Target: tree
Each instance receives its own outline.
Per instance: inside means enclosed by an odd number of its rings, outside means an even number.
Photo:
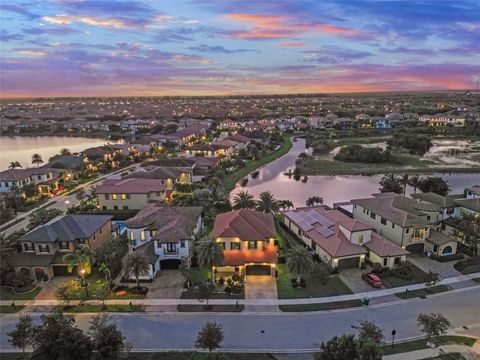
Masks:
[[[409,182],[408,184],[413,187],[414,191],[414,195],[416,192],[421,179],[420,178],[419,176],[415,175],[411,177],[410,176]]]
[[[67,148],[62,148],[60,151],[60,155],[65,156],[72,155],[71,151]]]
[[[10,169],[22,168],[22,166],[20,162],[16,161],[12,161],[12,163],[11,161],[8,167]]]
[[[224,335],[222,326],[213,321],[209,321],[204,324],[197,337],[195,345],[197,348],[206,349],[210,352],[214,350],[219,348],[224,338]]]
[[[450,190],[450,187],[447,182],[440,177],[428,177],[419,181],[418,188],[423,192],[431,192],[444,196],[446,196]]]
[[[11,338],[8,340],[14,347],[22,349],[24,354],[26,347],[33,345],[33,335],[34,327],[32,319],[29,314],[25,313],[26,314],[20,314],[18,323],[16,324],[15,329],[11,332],[6,334]]]
[[[151,264],[149,263],[148,259],[145,255],[135,251],[129,253],[124,257],[122,262],[126,277],[134,276],[136,280],[137,289],[140,289],[139,277],[142,275],[146,275],[150,272],[150,268]]]
[[[294,206],[292,201],[288,200],[278,200],[277,203],[278,203],[278,207],[283,210],[287,210],[293,208]]]
[[[253,209],[256,207],[256,203],[253,196],[247,191],[241,191],[235,195],[233,199],[233,209]]]
[[[86,336],[82,330],[77,327],[73,318],[67,317],[60,313],[52,315],[42,315],[41,319],[42,324],[34,328],[34,335],[32,359],[39,360],[90,360],[92,355],[92,343],[88,336]]]
[[[90,323],[89,332],[90,338],[93,346],[94,354],[92,359],[99,360],[106,360],[127,359],[131,347],[125,342],[125,338],[117,327],[115,323],[108,321],[108,314],[99,314],[92,319]]]
[[[279,209],[279,207],[278,203],[274,198],[271,192],[270,191],[267,191],[260,193],[258,202],[257,203],[257,210],[258,210],[265,213],[277,213]]]
[[[382,192],[392,192],[400,194],[403,192],[403,188],[400,183],[400,179],[396,176],[393,174],[385,174],[380,181],[380,185],[382,186],[380,190]]]
[[[429,314],[425,314],[421,313],[417,319],[417,325],[423,333],[425,333],[428,342],[432,342],[433,338],[445,334],[447,330],[451,327],[451,323],[440,313],[437,314],[433,313]]]
[[[400,183],[403,187],[403,194],[405,197],[406,193],[407,185],[409,185],[410,181],[410,178],[408,174],[406,172],[399,180]]]
[[[86,275],[91,274],[92,255],[92,251],[88,245],[81,245],[72,253],[68,253],[63,256],[63,261],[67,264],[67,268],[68,272],[72,272],[74,267],[78,267],[80,271],[84,270]]]
[[[313,206],[317,206],[323,204],[324,202],[323,198],[319,196],[311,196],[313,197],[309,197],[306,201],[306,206],[310,207]]]
[[[440,280],[440,274],[431,270],[430,269],[426,276],[426,280],[427,292],[430,292],[431,290],[431,286],[433,286],[437,283],[436,282]]]
[[[37,167],[44,162],[40,154],[36,153],[32,155],[31,162],[33,165],[37,165]]]
[[[65,302],[65,307],[69,308],[69,303],[79,291],[80,287],[79,282],[76,280],[70,280],[66,282],[57,287],[56,292],[56,297],[57,299]]]
[[[103,273],[105,277],[105,282],[108,282],[111,276],[110,268],[106,262],[102,262],[99,267],[99,272]]]
[[[102,300],[102,308],[106,310],[105,301],[105,300],[109,293],[111,288],[110,283],[107,281],[97,280],[96,283],[96,294],[99,299]]]
[[[380,349],[379,343],[377,343],[370,339],[365,339],[367,340],[357,340],[357,342],[358,360],[381,360],[382,358],[382,353]]]
[[[179,267],[180,272],[187,282],[190,282],[191,268],[191,264],[188,256],[183,256],[181,259],[181,263]]]
[[[314,263],[311,255],[306,248],[300,245],[296,245],[290,249],[287,255],[287,264],[288,270],[292,273],[297,275],[297,283],[300,283],[301,279],[300,278],[301,274],[306,274],[311,272],[314,267]]]
[[[315,359],[318,360],[344,360],[349,359],[355,360],[358,356],[357,345],[353,335],[345,334],[340,337],[335,336],[326,342],[322,342],[320,348],[320,352],[316,354]]]
[[[197,256],[199,267],[211,271],[213,266],[222,266],[224,262],[224,255],[223,248],[220,244],[210,237],[205,237],[196,244],[195,249]]]
[[[39,210],[34,212],[30,215],[29,216],[29,222],[28,227],[29,229],[33,229],[48,222],[58,216],[63,214],[62,210],[56,209],[41,209]]]
[[[330,274],[325,264],[316,262],[314,262],[312,273],[315,277],[317,279],[318,279],[321,284],[325,285],[329,282],[330,278]]]
[[[365,341],[370,340],[377,344],[382,344],[384,337],[383,330],[379,327],[373,322],[366,320],[360,320],[358,326],[353,326],[358,330],[359,334],[358,337],[359,341]]]

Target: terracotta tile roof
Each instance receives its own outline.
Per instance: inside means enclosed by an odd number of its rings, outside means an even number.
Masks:
[[[240,134],[236,134],[229,136],[224,139],[235,141],[235,142],[246,143],[250,142],[250,138],[247,137]]]
[[[364,242],[364,247],[372,251],[376,254],[381,257],[385,257],[400,256],[408,254],[409,252],[403,249],[392,242],[387,240],[377,233],[372,232],[371,236],[371,240],[365,243]]]
[[[277,263],[277,252],[275,246],[269,246],[261,250],[228,250],[224,251],[224,266],[239,266],[251,263],[261,264],[262,263]]]
[[[5,170],[0,172],[0,181],[15,181],[24,179],[34,175],[42,175],[50,173],[54,176],[57,175],[58,171],[53,169],[45,168],[27,168],[23,169],[11,169]]]
[[[125,179],[108,179],[104,181],[102,185],[97,186],[96,191],[97,194],[126,193],[135,194],[143,194],[153,192],[159,192],[164,191],[165,187],[161,180],[152,179],[136,178],[127,178]]]
[[[339,224],[351,232],[369,230],[373,229],[373,227],[357,219],[349,219],[351,220],[347,220],[338,222]]]
[[[124,180],[132,178],[140,179],[175,179],[179,178],[183,173],[189,173],[193,170],[189,167],[174,167],[156,166],[150,167],[150,166],[144,171],[139,171],[129,175],[125,176]]]
[[[273,216],[272,214],[268,214],[253,210],[243,209],[217,215],[213,228],[212,235],[214,238],[221,237],[237,237],[243,240],[262,240],[276,237],[276,233]]]

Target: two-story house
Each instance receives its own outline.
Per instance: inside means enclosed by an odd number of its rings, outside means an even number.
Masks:
[[[193,167],[183,165],[179,162],[179,167],[169,166],[146,165],[142,170],[144,171],[138,171],[126,176],[125,179],[135,178],[138,179],[152,179],[159,180],[165,187],[166,196],[169,200],[175,188],[175,184],[191,184],[193,180]]]
[[[202,226],[202,219],[201,217],[202,207],[184,207],[164,206],[157,204],[149,204],[142,209],[132,218],[128,219],[125,223],[127,236],[129,241],[129,251],[137,251],[147,256],[150,263],[150,272],[146,275],[142,276],[142,279],[153,279],[161,269],[167,269],[178,268],[183,257],[190,259],[193,245],[194,236],[200,233]]]
[[[224,273],[235,273],[250,275],[275,275],[275,265],[277,261],[277,250],[275,244],[276,232],[273,215],[253,210],[243,209],[217,215],[213,226],[212,235],[216,242],[220,243],[224,250],[224,264],[213,271]]]
[[[8,192],[12,191],[12,188],[21,188],[26,185],[33,184],[37,186],[38,190],[41,194],[50,194],[59,189],[58,178],[58,170],[47,168],[26,168],[24,169],[11,169],[0,172],[0,192]]]
[[[18,239],[19,247],[21,251],[13,256],[12,262],[16,271],[27,271],[38,281],[46,281],[55,276],[63,276],[75,274],[81,269],[76,269],[70,273],[67,270],[67,266],[63,260],[63,256],[67,253],[74,252],[76,248],[82,245],[86,245],[93,249],[98,248],[112,233],[111,216],[107,215],[82,215],[70,214],[68,215],[61,215],[27,233]]]
[[[126,178],[122,179],[106,179],[101,185],[97,186],[96,191],[99,208],[103,210],[139,210],[149,203],[155,201],[164,201],[166,197],[166,187],[162,180],[157,179],[135,178]]]
[[[374,231],[373,226],[357,219],[353,219],[338,210],[324,206],[316,207],[298,208],[294,210],[283,212],[282,223],[298,238],[314,252],[318,255],[321,260],[336,271],[347,268],[361,267],[366,260],[372,264],[378,263],[386,269],[405,262],[408,252]]]
[[[457,245],[457,241],[435,230],[441,208],[431,203],[419,202],[409,198],[393,193],[384,193],[380,194],[376,194],[371,198],[352,200],[353,206],[353,217],[361,220],[371,225],[383,236],[409,252],[416,253],[424,252],[434,254],[438,256],[450,255],[456,253]]]

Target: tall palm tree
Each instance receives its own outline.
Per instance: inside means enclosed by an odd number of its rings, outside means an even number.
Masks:
[[[223,248],[220,244],[210,237],[205,237],[196,243],[195,250],[197,255],[198,263],[200,268],[207,269],[211,272],[213,266],[222,266],[224,262],[224,255]]]
[[[132,275],[136,278],[137,289],[140,289],[139,277],[142,275],[147,275],[150,270],[150,264],[147,257],[139,252],[134,251],[129,253],[122,259],[122,263],[123,267],[126,277],[131,277]]]
[[[72,154],[70,150],[67,148],[62,148],[60,151],[60,155],[65,156],[70,155]]]
[[[107,263],[106,262],[102,262],[99,267],[99,272],[103,273],[105,277],[105,282],[108,282],[111,276],[111,272],[109,267]]]
[[[33,153],[31,160],[32,158],[32,164],[37,165],[37,167],[44,162],[40,154],[36,153],[34,155]]]
[[[257,203],[257,210],[258,210],[265,213],[277,213],[279,209],[279,207],[278,202],[274,199],[273,194],[269,191],[264,191],[266,192],[262,192],[259,196],[259,200]]]
[[[300,283],[300,278],[301,274],[305,274],[309,273],[313,270],[314,266],[314,262],[311,255],[306,248],[300,245],[296,245],[290,249],[287,255],[287,267],[290,272],[297,275],[297,283]]]
[[[381,191],[384,192],[394,192],[399,194],[403,192],[403,188],[400,183],[400,180],[395,174],[391,173],[392,174],[388,174],[384,175],[380,181],[380,185],[382,186]]]
[[[87,275],[91,273],[92,252],[89,246],[85,245],[81,245],[74,251],[76,252],[65,254],[63,257],[64,262],[67,264],[67,268],[68,272],[72,272],[74,267],[76,266],[80,268],[80,270],[84,270]]]
[[[213,208],[218,213],[229,211],[231,207],[230,201],[227,195],[217,187],[214,187],[209,193],[206,200],[206,204],[209,208]]]
[[[403,194],[405,197],[406,193],[407,185],[409,185],[410,181],[410,177],[407,172],[399,179],[400,184],[403,186]]]
[[[287,210],[293,208],[294,206],[292,201],[285,199],[287,200],[279,200],[277,201],[279,208],[283,210]]]
[[[233,199],[233,208],[237,210],[240,209],[253,209],[256,207],[256,203],[252,194],[251,194],[247,191],[239,191],[241,192],[237,193]]]
[[[319,196],[311,196],[313,197],[309,197],[306,201],[306,206],[310,207],[313,206],[317,206],[323,204],[324,202],[323,198]]]
[[[417,189],[418,186],[421,180],[421,178],[419,176],[415,175],[411,177],[410,177],[409,181],[409,185],[413,187],[414,189],[414,194],[416,193]]]
[[[11,162],[10,163],[10,164],[8,168],[11,169],[22,168],[22,166],[20,162],[18,161],[13,161]]]

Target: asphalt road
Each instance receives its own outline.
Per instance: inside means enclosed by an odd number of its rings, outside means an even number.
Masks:
[[[294,352],[300,350],[317,350],[321,342],[333,336],[353,332],[351,325],[362,319],[371,320],[384,329],[388,339],[392,328],[397,330],[396,340],[405,339],[421,335],[416,325],[416,319],[419,313],[441,313],[451,321],[454,327],[470,326],[480,323],[480,287],[467,290],[455,291],[431,296],[426,299],[416,299],[385,305],[317,313],[272,313],[192,314],[178,313],[174,314],[148,313],[114,314],[110,318],[115,320],[123,333],[136,350],[181,350],[192,349],[199,330],[206,321],[215,320],[223,326],[225,337],[222,347],[227,350],[276,351]],[[17,315],[11,314],[0,317],[1,349],[10,349],[6,333],[12,330],[17,320]],[[81,328],[87,328],[91,314],[79,314],[74,317]],[[35,314],[34,318],[38,320],[40,314]]]

